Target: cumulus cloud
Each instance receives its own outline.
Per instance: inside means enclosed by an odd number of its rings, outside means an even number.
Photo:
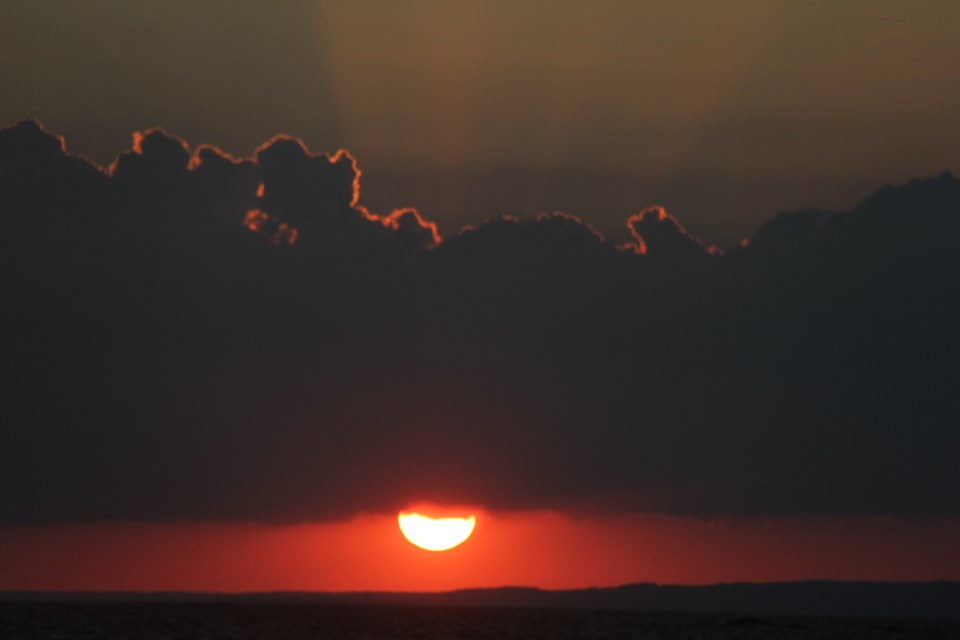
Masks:
[[[661,206],[651,206],[628,218],[627,225],[634,239],[633,243],[628,243],[625,247],[641,255],[650,255],[659,260],[680,261],[701,260],[709,256],[719,256],[722,252],[715,246],[706,246],[698,239],[688,234],[681,223]]]
[[[411,208],[378,214],[361,205],[360,168],[350,153],[316,154],[294,137],[278,136],[242,159],[156,129],[134,135],[133,146],[106,169],[68,153],[63,140],[28,120],[0,130],[0,241],[4,270],[3,428],[0,432],[0,520],[6,523],[143,519],[323,520],[425,500],[478,504],[492,509],[545,508],[577,512],[611,509],[696,514],[870,513],[957,516],[960,476],[955,463],[958,367],[960,186],[951,174],[880,190],[850,212],[793,212],[774,217],[744,248],[721,255],[690,235],[675,217],[655,206],[626,220],[635,243],[617,248],[583,220],[558,212],[527,219],[497,218],[443,237],[436,225]]]

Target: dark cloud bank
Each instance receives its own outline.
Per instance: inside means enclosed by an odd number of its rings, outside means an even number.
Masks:
[[[675,219],[656,207],[628,219],[634,244],[616,248],[581,220],[556,213],[529,220],[497,219],[440,239],[434,226],[409,209],[380,217],[359,206],[359,171],[351,156],[311,154],[298,140],[279,136],[240,161],[207,146],[194,149],[162,131],[147,132],[107,170],[65,152],[62,140],[30,121],[0,130],[0,248],[3,264],[3,400],[0,436],[0,521],[10,523],[136,519],[320,520],[396,508],[411,500],[482,504],[489,508],[555,508],[573,513],[614,509],[691,514],[819,514],[960,515],[958,328],[960,324],[960,182],[950,174],[879,190],[848,213],[801,211],[777,215],[742,249],[720,256],[686,233]]]

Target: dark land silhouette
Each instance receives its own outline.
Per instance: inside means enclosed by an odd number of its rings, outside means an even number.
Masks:
[[[185,592],[0,592],[1,602],[216,602],[240,604],[272,603],[377,606],[463,607],[676,612],[739,615],[844,617],[848,618],[901,619],[960,621],[960,583],[951,581],[910,583],[902,582],[803,581],[799,582],[737,583],[706,585],[665,585],[642,583],[614,587],[562,590],[545,590],[527,587],[509,587],[485,589],[469,589],[432,593],[378,592],[271,592],[238,594]]]
[[[956,606],[960,595],[959,583],[863,583],[809,582],[769,584],[734,584],[686,587],[639,584],[613,588],[547,592],[534,589],[510,588],[427,594],[379,593],[271,593],[234,595],[187,593],[0,594],[0,632],[7,637],[73,637],[134,635],[141,638],[167,638],[213,633],[238,638],[278,637],[485,638],[717,638],[955,638],[960,631],[960,615]]]

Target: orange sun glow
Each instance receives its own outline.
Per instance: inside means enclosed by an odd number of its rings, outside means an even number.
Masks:
[[[398,517],[399,527],[406,539],[414,545],[423,549],[431,551],[445,551],[453,548],[461,544],[469,538],[475,528],[476,520],[475,516],[433,518],[413,512],[399,512]]]

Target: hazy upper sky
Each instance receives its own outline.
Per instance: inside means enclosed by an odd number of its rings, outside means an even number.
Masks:
[[[242,156],[279,130],[300,136],[314,149],[350,148],[365,173],[363,202],[378,210],[413,204],[451,233],[461,225],[504,213],[527,215],[554,208],[575,212],[615,237],[626,236],[625,217],[647,205],[661,202],[705,240],[730,246],[781,208],[849,206],[878,185],[960,168],[960,84],[958,78],[960,5],[952,0],[807,2],[791,1],[464,1],[454,0],[314,2],[0,2],[0,123],[33,115],[67,138],[72,149],[106,164],[129,143],[130,131],[160,125],[196,144],[209,142]]]

